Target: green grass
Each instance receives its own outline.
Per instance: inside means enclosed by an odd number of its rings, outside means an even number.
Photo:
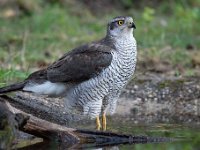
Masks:
[[[38,69],[41,63],[48,64],[54,61],[64,53],[81,44],[102,38],[106,32],[106,25],[108,20],[120,14],[131,14],[133,17],[137,27],[138,28],[133,32],[138,42],[139,56],[151,58],[155,57],[161,60],[166,60],[170,62],[172,66],[176,66],[178,64],[182,64],[192,75],[191,66],[192,57],[185,47],[189,44],[194,46],[197,52],[200,46],[200,30],[199,26],[200,18],[200,8],[191,6],[186,7],[180,3],[176,4],[170,9],[170,13],[166,13],[168,8],[166,3],[163,2],[158,9],[156,9],[146,6],[138,10],[133,8],[126,11],[119,11],[115,9],[109,14],[104,14],[100,17],[94,16],[87,8],[81,8],[81,14],[80,11],[80,5],[77,9],[70,9],[70,6],[62,7],[57,4],[47,4],[40,9],[40,11],[35,11],[29,16],[24,15],[14,18],[1,18],[0,25],[0,76],[0,87],[6,83],[25,78],[29,73]],[[50,58],[45,55],[46,51],[50,54]],[[165,50],[165,47],[171,47],[169,51]]]

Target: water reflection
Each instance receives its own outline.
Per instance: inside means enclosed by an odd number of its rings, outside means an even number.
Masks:
[[[144,135],[152,138],[153,139],[152,137],[164,137],[171,138],[173,139],[166,142],[156,142],[156,140],[155,140],[151,142],[150,141],[146,143],[144,142],[133,142],[132,144],[128,143],[102,143],[84,144],[68,145],[67,143],[63,144],[61,144],[58,142],[44,142],[33,145],[25,148],[21,148],[21,149],[26,150],[43,150],[47,149],[50,150],[54,150],[61,149],[59,150],[70,149],[80,149],[101,150],[125,150],[129,149],[140,150],[148,149],[146,150],[167,149],[165,150],[172,149],[181,150],[185,149],[186,150],[190,149],[191,150],[195,150],[199,149],[200,145],[200,126],[185,126],[174,124],[165,124],[143,125],[134,125],[130,122],[126,122],[126,124],[112,124],[112,130],[115,132],[128,134],[135,135]]]

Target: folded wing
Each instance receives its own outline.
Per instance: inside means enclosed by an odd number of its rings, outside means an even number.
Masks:
[[[52,82],[81,82],[85,80],[87,80],[93,77],[98,75],[101,71],[110,65],[112,60],[112,56],[110,52],[111,49],[109,47],[105,46],[90,44],[92,45],[85,45],[73,50],[73,51],[64,55],[64,56],[54,63],[47,68],[47,79]]]

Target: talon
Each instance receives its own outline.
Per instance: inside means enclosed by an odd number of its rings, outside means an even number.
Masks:
[[[99,116],[97,116],[96,119],[96,129],[99,130],[100,130],[101,126]]]
[[[106,115],[107,114],[103,113],[102,118],[102,130],[105,131],[106,131],[107,124],[106,121]]]

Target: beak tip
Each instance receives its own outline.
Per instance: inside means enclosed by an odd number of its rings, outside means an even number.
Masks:
[[[132,28],[136,29],[136,27],[134,23],[132,23]]]

